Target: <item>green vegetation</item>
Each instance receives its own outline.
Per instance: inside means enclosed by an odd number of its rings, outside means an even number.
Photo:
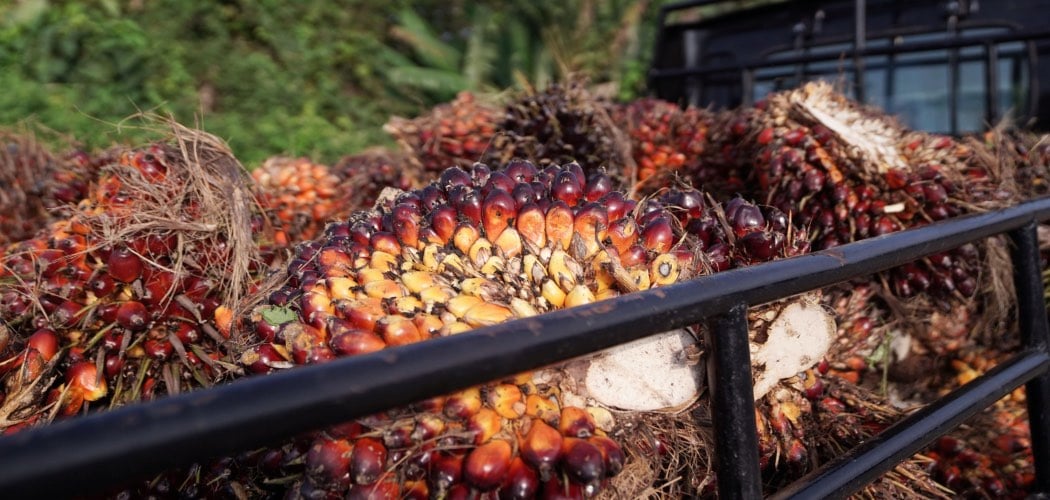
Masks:
[[[0,127],[25,123],[71,135],[91,149],[141,140],[150,133],[126,118],[142,110],[170,114],[183,123],[193,123],[228,140],[236,153],[249,166],[275,154],[308,155],[326,162],[366,147],[390,142],[380,129],[390,115],[414,115],[467,89],[492,93],[525,85],[541,86],[572,71],[589,75],[594,83],[613,83],[623,98],[632,97],[641,89],[657,3],[644,0],[567,0],[543,3],[449,0],[345,0],[334,2],[290,2],[283,0],[16,0],[0,9]]]

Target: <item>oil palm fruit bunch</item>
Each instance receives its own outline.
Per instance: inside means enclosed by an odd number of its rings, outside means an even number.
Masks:
[[[930,466],[932,476],[961,496],[976,498],[1024,498],[1031,492],[1034,485],[1034,466],[1024,389],[1018,388],[947,435],[939,439],[924,453],[934,461]],[[1008,358],[1012,353],[993,348],[978,348],[962,353],[951,361],[951,377],[936,388],[945,393],[974,379]]]
[[[487,104],[470,92],[461,92],[452,102],[435,107],[429,114],[411,120],[395,117],[383,127],[396,139],[410,159],[414,159],[425,171],[438,173],[451,166],[467,168],[483,158],[497,132],[500,113],[498,107]]]
[[[791,401],[769,412],[775,418],[764,420],[773,429],[779,428],[804,429],[803,443],[812,450],[818,464],[839,458],[846,452],[878,434],[908,414],[894,405],[883,393],[854,384],[837,377],[824,375],[822,366],[812,370],[808,370],[782,385],[782,391],[793,393],[793,400],[782,396],[781,401]],[[952,498],[955,493],[936,481],[929,469],[932,459],[920,454],[907,459],[888,473],[864,488],[858,495],[863,498]],[[812,417],[802,424],[795,415],[796,408],[806,408],[807,404]],[[781,458],[791,459],[791,452]]]
[[[579,164],[542,168],[517,160],[498,171],[477,164],[470,171],[452,167],[426,188],[404,193],[374,211],[357,212],[346,222],[329,224],[324,239],[300,245],[288,267],[288,282],[248,318],[247,325],[265,341],[242,355],[242,364],[253,373],[360,354],[594,301],[621,293],[674,282],[692,272],[694,253],[676,245],[672,215],[639,226],[636,203],[611,190],[611,181],[600,173],[587,178]],[[609,435],[615,428],[610,412],[564,395],[555,377],[541,382],[525,374],[358,421],[317,435],[304,458],[305,473],[295,487],[302,496],[321,491],[343,495],[455,495],[499,490],[528,498],[549,489],[576,496],[595,492],[623,467],[624,451]],[[623,218],[635,222],[630,233],[614,233],[611,228]]]
[[[324,238],[299,245],[287,268],[287,282],[244,319],[241,326],[263,340],[240,356],[246,371],[259,373],[357,355],[677,282],[713,269],[693,234],[681,228],[724,209],[693,190],[669,191],[639,203],[612,189],[611,178],[599,171],[587,176],[577,163],[539,167],[518,159],[495,171],[480,163],[469,171],[451,167],[425,188],[406,192],[327,227]],[[577,498],[620,487],[618,476],[633,453],[623,447],[627,427],[618,424],[628,403],[607,400],[635,391],[607,391],[613,371],[601,360],[633,354],[628,346],[595,359],[575,361],[564,367],[523,374],[335,427],[313,435],[301,461],[302,447],[288,445],[274,450],[277,466],[274,473],[294,478],[293,493],[305,496],[381,495],[419,497],[498,493],[510,497],[565,496]],[[697,378],[681,353],[696,341],[688,331],[675,331],[652,341],[677,347],[668,354],[677,361],[672,375],[693,386],[692,392],[672,394],[679,400],[662,406],[688,407],[698,396]],[[707,236],[713,249],[716,241],[777,232],[764,221],[733,225],[727,221],[722,236]],[[791,246],[781,233],[779,250],[726,259],[726,267],[783,256]],[[581,373],[580,380],[567,377],[568,372]]]
[[[274,157],[268,159],[258,168],[252,171],[252,176],[258,187],[260,204],[268,211],[270,218],[278,223],[290,242],[294,243],[310,240],[319,236],[328,222],[346,216],[351,210],[350,193],[340,186],[341,180],[331,167],[303,158]]]
[[[979,144],[958,142],[948,137],[907,131],[883,115],[852,103],[825,84],[808,84],[801,89],[775,94],[749,114],[744,140],[753,151],[754,175],[750,182],[759,198],[791,215],[795,223],[809,228],[809,237],[815,251],[926,224],[960,214],[1002,207],[1014,199],[1016,194],[1000,188],[1001,172],[981,153]],[[917,314],[938,310],[945,316],[971,316],[970,321],[998,324],[1004,321],[1009,277],[1001,242],[979,246],[969,245],[893,269],[884,276],[887,289]],[[951,319],[943,327],[915,330],[924,349],[939,355],[955,350],[976,338],[958,338]],[[980,313],[975,305],[988,302]],[[982,280],[989,290],[981,290]]]
[[[635,169],[626,135],[612,120],[613,105],[608,101],[592,93],[581,79],[571,79],[563,83],[556,83],[541,91],[533,90],[508,104],[497,129],[498,133],[486,157],[489,162],[505,163],[514,158],[528,159],[540,166],[576,162],[589,174],[603,167],[617,182],[623,182],[632,177]]]
[[[114,163],[105,166],[88,197],[79,203],[74,213],[34,238],[5,247],[0,264],[0,321],[8,333],[1,363],[6,391],[2,417],[9,426],[78,413],[89,407],[106,407],[210,385],[240,369],[226,360],[229,341],[224,327],[213,319],[231,316],[227,304],[237,304],[253,285],[256,274],[266,269],[257,249],[265,234],[262,214],[256,213],[251,180],[222,143],[210,136],[172,124],[172,142],[125,150]]]
[[[334,171],[340,178],[343,185],[342,189],[348,191],[350,198],[350,207],[355,210],[373,207],[384,189],[389,188],[404,191],[417,188],[435,178],[438,173],[429,171],[424,172],[414,167],[400,155],[381,148],[373,148],[360,153],[343,157],[334,167]]]
[[[87,195],[88,186],[97,174],[100,158],[94,158],[82,151],[73,151],[66,155],[55,155],[31,135],[0,132],[0,185],[5,186],[0,192],[0,244],[20,241],[31,237],[50,223],[68,214],[70,208]]]
[[[684,110],[672,103],[652,98],[641,98],[630,103],[617,113],[624,119],[618,123],[623,123],[630,139],[633,159],[637,167],[636,182],[645,183],[655,175],[672,175],[682,169],[697,169],[707,146],[707,136],[712,117],[711,112],[691,107]]]

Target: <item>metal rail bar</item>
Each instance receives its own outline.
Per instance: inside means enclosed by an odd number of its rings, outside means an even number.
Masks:
[[[0,490],[11,498],[83,494],[102,484],[118,482],[210,456],[258,446],[308,430],[334,424],[586,354],[727,313],[742,303],[756,305],[888,269],[975,240],[1020,228],[1031,221],[1050,219],[1050,198],[1041,198],[995,212],[972,215],[841,246],[830,250],[723,273],[600,302],[479,329],[454,336],[282,372],[65,421],[0,438]]]
[[[903,460],[919,451],[938,437],[1006,395],[1033,377],[1045,375],[1050,364],[1050,355],[1043,351],[1027,350],[994,368],[980,377],[903,419],[876,436],[777,493],[773,499],[845,498],[891,469]]]
[[[930,51],[1015,41],[1027,41],[1050,38],[1050,29],[1042,29],[983,36],[963,36],[952,39],[920,42],[907,42],[895,45],[873,47],[868,45],[857,55],[868,56],[887,55],[897,53]],[[687,76],[701,76],[720,73],[737,72],[743,69],[754,69],[766,66],[782,66],[823,61],[834,61],[839,59],[839,54],[830,53],[826,54],[810,54],[806,56],[786,56],[773,61],[762,59],[692,68],[650,69],[649,76],[653,79],[662,79],[679,78]],[[844,50],[851,55],[855,55],[852,50]]]
[[[714,425],[714,441],[716,468],[718,472],[718,490],[720,498],[757,498],[761,496],[761,472],[759,466],[758,439],[755,420],[753,387],[748,336],[747,304],[741,303],[734,306],[726,313],[712,318],[706,331],[708,345],[712,346],[708,378],[711,394],[711,408]]]
[[[1011,242],[1011,255],[1014,266],[1014,280],[1017,293],[1019,325],[1024,346],[1044,353],[1050,353],[1050,331],[1045,304],[1036,224],[1032,222],[1010,232]],[[1026,384],[1026,400],[1028,408],[1032,447],[1036,471],[1036,491],[1050,494],[1050,373],[1045,373]]]

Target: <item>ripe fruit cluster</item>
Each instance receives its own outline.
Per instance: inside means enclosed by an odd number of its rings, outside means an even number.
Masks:
[[[343,181],[342,189],[349,198],[349,206],[350,210],[365,209],[373,207],[383,190],[389,188],[403,191],[413,189],[423,184],[432,177],[436,177],[435,173],[423,172],[409,164],[405,158],[382,149],[372,149],[360,153],[343,157],[332,169]],[[339,214],[344,218],[349,212]]]
[[[601,172],[586,178],[579,164],[540,168],[518,160],[497,171],[476,164],[470,173],[457,167],[444,171],[439,180],[422,189],[403,193],[380,210],[354,213],[348,221],[328,225],[325,238],[300,245],[288,267],[288,282],[248,319],[253,330],[266,341],[244,354],[242,364],[252,372],[266,372],[296,364],[323,362],[338,356],[356,355],[593,301],[628,291],[672,283],[694,271],[694,253],[678,250],[674,215],[663,209],[644,210],[611,188],[611,180]],[[298,486],[301,492],[315,490],[347,492],[375,489],[406,495],[455,495],[457,491],[501,491],[528,498],[545,489],[593,493],[622,468],[625,454],[608,435],[606,412],[563,404],[557,385],[535,383],[530,373],[364,420],[317,436],[306,457],[306,477]]]
[[[106,155],[92,157],[81,151],[74,151],[64,156],[54,154],[37,141],[32,136],[0,133],[0,193],[0,245],[30,238],[49,224],[69,214],[71,206],[86,196],[90,182],[97,176],[98,170]]]
[[[407,150],[414,153],[412,157],[419,162],[425,171],[438,172],[452,166],[468,167],[483,158],[496,134],[499,117],[498,109],[482,103],[471,92],[462,92],[452,102],[438,106],[427,115],[411,120],[395,118],[384,127]]]
[[[699,169],[699,161],[707,144],[708,129],[711,124],[711,115],[705,111],[690,107],[684,110],[675,104],[651,98],[644,98],[630,103],[616,112],[623,116],[626,131],[630,138],[633,158],[638,169],[636,180],[643,183],[658,173],[665,174],[673,173],[683,168]]]
[[[58,221],[36,237],[7,246],[0,257],[0,319],[10,337],[2,365],[7,391],[3,417],[6,430],[50,417],[43,407],[54,402],[60,415],[76,414],[89,402],[110,406],[213,384],[234,366],[224,362],[227,340],[213,325],[212,317],[221,313],[233,282],[233,253],[240,250],[229,226],[222,226],[195,189],[215,180],[210,176],[201,184],[175,146],[160,144],[122,152],[113,164],[104,167],[98,181],[69,218]],[[225,213],[251,209],[250,199],[241,207],[226,202],[219,208]],[[219,185],[210,194],[227,193],[232,186]],[[235,170],[230,179],[242,174]]]

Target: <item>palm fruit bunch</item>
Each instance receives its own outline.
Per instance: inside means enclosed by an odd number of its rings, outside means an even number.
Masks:
[[[262,214],[256,213],[250,179],[222,143],[210,136],[173,125],[174,141],[123,151],[114,163],[104,166],[88,197],[80,202],[71,216],[57,222],[36,237],[6,247],[0,259],[0,320],[6,335],[0,364],[5,394],[1,417],[6,430],[95,408],[106,407],[211,385],[240,368],[227,361],[229,307],[249,292],[256,273],[265,270],[254,237],[264,237]]]
[[[425,171],[437,173],[451,166],[467,168],[483,159],[497,132],[499,119],[498,108],[485,103],[470,92],[460,92],[452,102],[435,107],[429,114],[411,120],[395,117],[383,127],[396,139],[410,158],[417,162]]]
[[[611,118],[614,108],[611,102],[591,92],[582,80],[573,79],[563,83],[554,83],[542,91],[531,91],[508,104],[497,128],[499,132],[486,156],[488,162],[505,163],[515,158],[526,158],[540,166],[576,162],[589,174],[604,167],[613,178],[620,182],[630,179],[635,169],[626,135]]]
[[[979,144],[958,142],[948,137],[907,131],[888,118],[847,100],[825,84],[808,84],[801,89],[775,94],[747,115],[747,127],[739,127],[742,149],[753,151],[754,173],[750,183],[757,197],[793,216],[793,222],[808,228],[814,251],[925,224],[960,214],[1003,207],[1016,195],[1000,188],[1001,173],[978,152]],[[922,315],[938,309],[946,318],[971,316],[968,320],[1000,324],[1004,319],[1003,294],[1008,293],[1009,276],[1001,241],[981,246],[969,245],[893,269],[883,277],[893,297],[918,298],[901,303]],[[914,329],[921,342],[916,348],[941,355],[959,349],[974,338],[961,338],[954,319],[932,329]],[[974,299],[981,290],[982,279],[991,292]],[[979,315],[975,304],[993,302]]]
[[[316,163],[306,158],[273,157],[268,159],[259,167],[252,171],[252,176],[258,187],[260,204],[269,212],[269,218],[278,222],[289,242],[307,241],[319,236],[328,222],[345,216],[351,211],[349,198],[351,193],[341,188],[339,176],[329,166]]]
[[[74,151],[64,156],[55,155],[31,135],[2,132],[0,136],[0,186],[5,186],[0,192],[0,244],[19,241],[29,238],[52,222],[70,213],[68,209],[86,196],[89,184],[96,177],[101,158],[94,158],[81,151]]]
[[[924,453],[934,461],[929,467],[934,478],[960,495],[972,498],[1024,498],[1033,490],[1035,474],[1024,388],[1018,388],[947,435],[939,439]],[[1011,353],[993,348],[979,348],[962,353],[951,361],[951,378],[937,387],[942,394],[974,379],[1008,358]]]
[[[263,340],[240,356],[246,371],[260,373],[366,353],[672,283],[697,275],[805,251],[778,229],[783,220],[740,199],[725,208],[690,189],[667,190],[639,203],[612,189],[612,180],[600,171],[587,175],[578,163],[540,168],[518,159],[495,171],[480,163],[468,171],[451,167],[429,186],[380,201],[375,210],[355,212],[348,221],[329,224],[323,238],[298,245],[287,269],[287,282],[243,319],[241,326]],[[610,352],[598,357],[501,380],[311,434],[308,440],[269,449],[265,468],[298,495],[313,497],[373,495],[416,497],[498,493],[510,497],[565,496],[580,498],[607,489],[630,495],[618,473],[633,460],[655,460],[653,482],[671,470],[663,457],[623,448],[631,419],[595,379],[608,380],[602,359],[622,354]],[[664,335],[679,344],[672,354],[680,365],[682,343],[693,344],[692,333],[675,331]],[[695,402],[700,391],[691,367],[684,367],[694,392],[683,395],[680,410]],[[749,241],[751,233],[770,247],[722,248],[733,242]],[[602,377],[571,378],[568,373],[603,373]],[[783,375],[767,370],[770,387]],[[770,366],[792,362],[769,359]],[[812,364],[821,357],[819,353],[808,356]]]
[[[635,182],[645,183],[658,174],[671,175],[682,169],[699,169],[700,159],[707,145],[707,136],[713,115],[707,111],[691,107],[684,110],[672,103],[652,98],[642,98],[628,104],[616,114],[624,116],[616,121],[623,124],[630,139],[633,159],[638,169]]]
[[[343,182],[343,188],[350,196],[350,207],[354,210],[373,207],[384,189],[391,188],[404,191],[416,188],[435,177],[437,173],[423,172],[413,167],[401,156],[381,148],[375,148],[341,158],[333,169]]]
[[[265,341],[241,356],[246,369],[255,372],[361,354],[615,296],[622,292],[671,283],[691,273],[695,254],[676,244],[672,215],[652,214],[640,225],[635,203],[614,190],[608,177],[599,173],[586,178],[580,165],[550,166],[540,171],[529,162],[517,161],[496,172],[479,163],[470,172],[452,167],[426,188],[403,193],[374,211],[357,212],[346,222],[329,224],[324,239],[299,245],[288,267],[288,281],[247,319],[248,326]],[[293,487],[301,495],[451,496],[499,489],[522,498],[559,490],[576,497],[595,492],[623,467],[624,451],[608,434],[614,429],[610,412],[584,404],[570,405],[555,380],[539,383],[526,374],[388,412],[321,433],[312,440],[304,459],[305,474]]]

